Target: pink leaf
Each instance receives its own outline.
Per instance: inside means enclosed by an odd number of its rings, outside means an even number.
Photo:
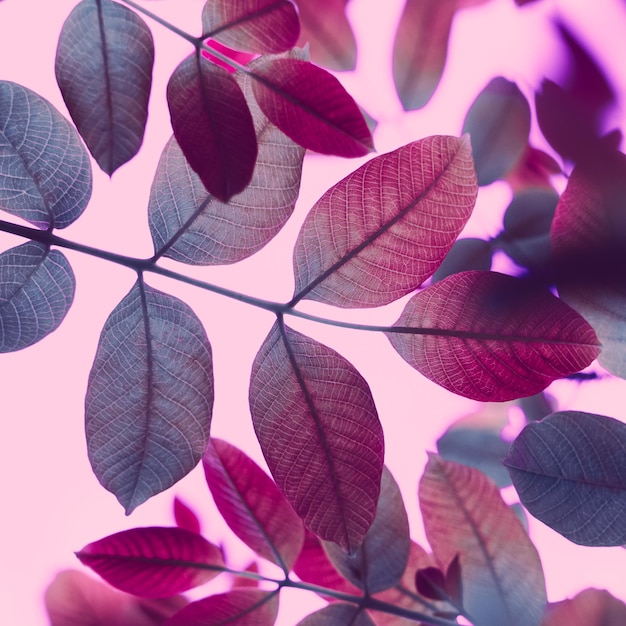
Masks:
[[[200,523],[196,513],[179,498],[175,496],[174,503],[174,516],[178,527],[195,533],[200,534],[201,530]]]
[[[108,582],[119,589],[139,596],[153,598],[170,596],[200,585],[217,576],[224,566],[220,550],[199,535],[180,528],[150,527],[132,529],[114,534],[89,544],[76,554],[80,561],[92,569]]]
[[[258,588],[260,580],[255,578],[250,578],[246,576],[240,575],[233,576],[232,589],[241,588]],[[259,572],[259,568],[257,562],[253,561],[245,568],[244,572],[256,574],[260,573]]]
[[[278,593],[251,589],[236,589],[222,594],[214,595],[190,604],[163,624],[165,626],[272,626],[276,620],[278,609]]]
[[[550,605],[541,626],[621,626],[626,623],[626,604],[613,597],[608,591],[589,588],[582,591],[573,598]]]
[[[480,401],[503,401],[532,395],[542,390],[554,380],[585,368],[599,355],[599,344],[593,329],[572,309],[549,292],[521,279],[492,272],[471,271],[452,275],[415,295],[410,301],[394,326],[399,331],[385,333],[393,346],[408,363],[432,381],[457,394]]]
[[[368,613],[356,605],[343,603],[334,603],[309,615],[299,622],[296,626],[375,626],[375,625]]]
[[[459,554],[464,596],[464,608],[482,626],[539,626],[546,603],[545,582],[538,553],[514,513],[503,501],[496,485],[476,469],[442,459],[436,455],[429,453],[429,460],[419,486],[419,499],[427,538],[440,565],[446,567]]]
[[[167,86],[167,97],[174,134],[192,168],[198,175],[209,192],[224,202],[247,186],[251,179],[257,155],[257,146],[254,124],[243,94],[235,79],[226,71],[199,55],[194,54],[186,58],[173,73]]]
[[[355,157],[364,156],[374,149],[371,134],[366,122],[357,105],[335,77],[324,70],[306,61],[282,58],[262,60],[256,65],[253,75],[255,81],[253,85],[254,93],[259,105],[269,120],[298,144],[317,152],[345,157]]]
[[[212,443],[208,446],[203,459],[203,465],[207,482],[217,506],[224,519],[236,535],[259,555],[277,564],[287,572],[291,569],[302,547],[304,540],[304,529],[301,521],[269,476],[242,451],[222,440],[212,438]]]
[[[226,56],[230,59],[241,65],[246,65],[253,59],[255,55],[250,53],[237,51],[230,48],[215,40],[208,39],[205,43],[208,47]],[[207,58],[213,63],[225,69],[230,73],[237,72],[236,68],[216,56],[206,49],[202,49],[201,53],[203,57]]]
[[[276,53],[288,50],[296,44],[300,33],[299,19],[293,4],[287,0],[220,0],[211,0],[205,4],[202,15],[204,37],[210,37],[232,48],[255,53]]]
[[[273,327],[258,353],[253,364],[249,396],[254,428],[270,470],[277,484],[306,525],[321,538],[335,542],[351,553],[355,554],[374,518],[379,494],[384,452],[383,434],[371,393],[366,382],[349,362],[331,349],[285,326],[281,318]]]
[[[295,293],[291,305],[304,298],[344,307],[369,307],[387,304],[414,290],[437,269],[467,221],[473,209],[478,190],[475,177],[469,138],[435,136],[411,143],[387,154],[374,158],[338,183],[324,194],[309,213],[301,229],[294,251]]]

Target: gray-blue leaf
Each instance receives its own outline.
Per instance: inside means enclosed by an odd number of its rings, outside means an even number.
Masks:
[[[103,486],[114,494],[129,514],[140,504],[174,484],[192,470],[202,457],[208,441],[213,402],[213,381],[211,348],[202,324],[190,307],[176,298],[152,288],[138,281],[111,314],[104,326],[89,380],[86,401],[86,430],[88,453],[95,474]]]

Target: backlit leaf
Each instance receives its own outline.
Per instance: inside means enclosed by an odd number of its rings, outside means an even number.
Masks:
[[[219,548],[206,541],[202,536],[176,527],[150,527],[131,529],[114,534],[89,544],[75,554],[80,561],[92,569],[110,584],[121,590],[138,596],[155,598],[171,596],[200,585],[217,576],[224,566]]]
[[[83,212],[89,201],[92,189],[92,175],[88,155],[75,129],[49,102],[29,89],[8,81],[0,81],[0,209],[17,216],[41,228],[65,228],[75,221]]]
[[[200,321],[185,303],[138,281],[110,315],[103,329],[88,384],[85,414],[88,452],[94,473],[105,488],[114,493],[128,514],[138,505],[171,486],[186,475],[201,459],[208,441],[213,399],[212,357],[210,345]]]
[[[269,476],[245,454],[237,448],[220,439],[212,439],[203,458],[203,466],[207,482],[217,506],[224,519],[235,534],[259,555],[275,563],[287,571],[291,569],[302,547],[304,540],[304,528],[301,521]]]
[[[154,44],[150,30],[137,13],[119,3],[108,0],[82,0],[72,11],[65,22],[60,34],[55,63],[56,78],[63,97],[74,123],[101,169],[110,175],[137,153],[142,143],[147,117],[154,59]]]
[[[173,506],[176,525],[181,528],[200,534],[201,532],[201,526],[198,518],[195,512],[179,498],[175,497]]]
[[[60,251],[50,249],[42,243],[30,241],[0,253],[0,353],[20,350],[37,342],[56,329],[64,319],[72,303],[75,290],[75,278],[69,262]]]
[[[626,464],[624,460],[626,445],[626,425],[612,418],[575,411],[565,411],[555,413],[538,422],[529,423],[512,444],[510,452],[504,462],[508,468],[521,501],[531,514],[573,542],[585,545],[612,546],[626,544],[626,531],[623,520],[626,509]]]
[[[338,603],[334,603],[309,615],[299,622],[296,626],[375,626],[370,616],[361,608],[354,604]]]
[[[272,328],[259,351],[253,365],[249,396],[254,428],[270,470],[277,484],[308,528],[324,539],[335,542],[351,553],[356,553],[374,519],[379,494],[384,452],[383,434],[369,386],[353,366],[333,350],[285,326],[281,318]]]
[[[477,189],[469,139],[444,136],[435,136],[414,142],[371,160],[328,190],[318,201],[308,214],[301,229],[294,251],[295,293],[292,304],[304,298],[344,307],[369,307],[387,304],[414,290],[435,271],[449,250],[471,214],[477,194]]]
[[[626,605],[614,597],[606,590],[592,589],[584,589],[573,598],[549,605],[544,621],[541,626],[622,626],[626,621]]]
[[[594,332],[581,316],[545,289],[537,288],[532,282],[493,272],[470,271],[452,275],[415,295],[408,303],[397,322],[392,326],[399,331],[386,333],[392,345],[409,364],[432,381],[457,394],[480,401],[504,401],[531,395],[541,391],[553,381],[585,368],[599,355],[599,345]]]
[[[476,469],[441,459],[438,455],[431,454],[419,487],[419,498],[427,539],[440,565],[446,568],[455,556],[459,555],[462,579],[464,609],[482,626],[539,626],[546,603],[545,582],[538,553],[515,515],[503,501],[496,485]]]

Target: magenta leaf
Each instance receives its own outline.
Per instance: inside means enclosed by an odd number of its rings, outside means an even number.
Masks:
[[[417,591],[425,597],[430,599],[447,601],[448,597],[445,588],[445,578],[444,574],[439,568],[433,567],[429,567],[420,569],[416,572],[415,583]]]
[[[372,307],[389,303],[414,290],[437,269],[467,221],[473,209],[478,189],[476,183],[469,139],[444,136],[435,136],[414,142],[371,160],[328,190],[309,212],[300,231],[294,251],[295,293],[291,305],[304,298],[344,307]]]
[[[261,58],[255,67],[253,88],[258,104],[269,120],[294,141],[304,147],[320,153],[349,157],[364,156],[374,149],[372,137],[366,122],[356,103],[336,78],[321,68],[306,61],[285,58],[275,59],[265,59]]]
[[[220,574],[224,566],[220,550],[201,536],[186,530],[174,527],[147,527],[119,532],[89,544],[75,554],[80,561],[92,569],[111,585],[125,592],[148,598],[155,598],[171,596],[200,585]]]
[[[201,533],[201,528],[199,520],[195,512],[179,498],[175,496],[173,507],[175,520],[178,527],[199,534]]]
[[[575,411],[556,412],[539,422],[529,423],[512,444],[509,454],[504,461],[523,504],[531,514],[575,543],[598,546],[615,546],[625,544],[626,540],[623,518],[626,507],[626,465],[623,461],[623,451],[626,446],[626,424],[608,417]]]
[[[538,553],[515,515],[503,501],[496,485],[476,469],[441,459],[438,455],[431,454],[419,487],[419,498],[427,539],[440,565],[445,568],[459,555],[462,579],[464,608],[480,626],[539,626],[546,603],[545,582]]]
[[[234,78],[225,70],[197,53],[186,58],[175,70],[170,79],[167,89],[167,97],[174,134],[190,166],[198,175],[209,192],[222,202],[226,202],[234,195],[242,191],[250,182],[257,156],[257,145],[253,119],[241,89]]]
[[[53,250],[41,243],[30,241],[0,253],[0,353],[15,351],[25,348],[39,341],[58,328],[68,312],[73,300],[75,289],[75,278],[71,267],[66,257],[59,250]]]
[[[210,37],[234,49],[261,54],[287,51],[295,45],[301,32],[298,15],[293,4],[288,0],[230,0],[208,0],[203,8],[202,19],[204,33],[202,37]]]
[[[236,63],[242,65],[248,64],[255,56],[254,54],[235,50],[226,46],[215,40],[209,39],[205,41],[206,47],[201,50],[202,56],[210,60],[215,64],[225,69],[230,73],[234,73],[237,71],[235,67],[227,62],[218,57],[210,51],[211,49],[224,55]]]
[[[49,102],[31,90],[9,81],[0,81],[0,189],[0,209],[25,220],[40,228],[65,228],[75,221],[87,207],[92,191],[92,174],[88,155],[75,129]]]
[[[304,528],[301,521],[269,476],[253,461],[239,449],[222,440],[212,439],[203,458],[203,466],[207,482],[217,506],[224,519],[235,534],[259,555],[277,564],[287,572],[291,569],[303,545],[304,539]]]
[[[626,621],[626,605],[614,597],[606,590],[592,589],[585,589],[577,594],[574,598],[555,603],[549,605],[542,626],[622,626]]]
[[[185,607],[177,614],[164,622],[162,626],[273,626],[277,616],[279,600],[278,593],[252,589],[236,589],[225,593],[214,595],[192,603]]]
[[[353,366],[333,350],[285,326],[281,318],[275,323],[254,360],[249,393],[250,406],[255,431],[270,470],[277,484],[308,528],[324,539],[333,541],[352,554],[357,551],[374,519],[379,494],[384,452],[383,434],[369,386]]]
[[[432,283],[437,282],[450,275],[458,272],[472,270],[481,270],[486,271],[491,269],[492,257],[494,251],[493,246],[490,242],[477,238],[458,238],[432,277]]]
[[[85,408],[86,433],[89,458],[97,478],[105,488],[114,493],[128,514],[147,499],[171,486],[186,475],[201,459],[208,442],[213,400],[213,385],[211,348],[201,323],[189,306],[178,299],[147,286],[140,280],[133,287],[108,318],[103,329],[88,384]]]
[[[387,337],[403,359],[429,379],[454,393],[479,401],[504,401],[531,395],[542,390],[555,380],[585,368],[599,355],[598,339],[587,322],[572,309],[545,289],[537,287],[529,281],[493,272],[470,271],[452,275],[415,295],[409,302]]]
[[[409,557],[410,543],[408,519],[401,493],[397,484],[390,472],[384,467],[381,482],[381,489],[375,517],[373,522],[356,554],[350,556],[335,543],[325,542],[324,549],[334,565],[350,582],[367,593],[374,594],[397,585],[403,576]]]
[[[334,603],[309,615],[299,622],[296,626],[376,626],[366,611],[354,604],[340,603]]]
[[[63,97],[74,123],[101,169],[109,175],[136,155],[141,145],[146,124],[154,58],[154,45],[150,30],[137,13],[119,3],[108,0],[82,0],[72,11],[65,22],[60,33],[55,63],[56,78]]]

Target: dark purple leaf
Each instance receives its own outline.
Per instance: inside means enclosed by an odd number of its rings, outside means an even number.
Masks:
[[[249,398],[254,428],[270,470],[277,484],[308,528],[324,539],[333,541],[352,554],[358,550],[374,518],[379,495],[384,449],[383,433],[369,387],[364,379],[348,361],[331,349],[285,326],[281,318],[273,327],[256,356],[252,370]]]
[[[623,517],[626,510],[626,467],[623,451],[626,446],[626,425],[619,421],[603,416],[573,411],[565,411],[552,414],[541,421],[528,424],[512,444],[510,452],[504,462],[508,468],[521,501],[531,514],[575,543],[599,546],[618,546],[626,543],[626,530],[623,523]]]
[[[195,512],[179,498],[175,496],[173,508],[175,520],[178,527],[200,534],[201,528],[199,520]]]
[[[419,487],[419,498],[427,539],[441,567],[447,568],[454,558],[459,555],[462,578],[464,608],[480,626],[539,626],[546,603],[545,582],[538,553],[515,515],[503,501],[496,485],[476,469],[442,459],[430,453],[428,463]]]
[[[537,2],[539,0],[514,0],[515,4],[518,6],[522,6],[533,3],[533,2]]]
[[[176,298],[156,290],[138,281],[110,315],[103,329],[88,384],[85,413],[88,454],[94,472],[103,486],[114,493],[128,514],[147,499],[173,485],[195,467],[202,457],[208,441],[213,399],[213,384],[211,348],[201,323],[189,306]]]
[[[542,390],[554,380],[578,371],[589,365],[599,355],[599,344],[593,329],[576,312],[545,289],[537,288],[532,282],[493,272],[472,271],[453,275],[418,293],[410,300],[394,326],[398,331],[385,333],[393,346],[408,363],[432,381],[457,394],[480,401],[503,401],[531,395]]]
[[[74,123],[101,169],[109,175],[136,155],[142,143],[147,117],[154,59],[154,46],[151,31],[137,13],[119,3],[108,0],[82,0],[72,11],[65,22],[60,34],[55,63],[56,78],[63,97]]]
[[[453,606],[461,608],[463,601],[463,594],[462,575],[459,555],[457,554],[450,563],[446,571],[445,580],[445,588],[448,596]]]
[[[426,568],[417,570],[415,578],[415,585],[418,592],[425,597],[430,599],[446,601],[448,597],[445,588],[445,578],[444,574],[439,568],[433,567]]]
[[[614,597],[606,590],[592,589],[585,589],[577,594],[574,598],[566,600],[549,605],[542,626],[622,626],[626,621],[626,605]]]
[[[491,270],[493,247],[491,242],[476,238],[461,238],[456,240],[452,247],[435,272],[432,277],[432,283],[437,282],[450,275],[458,272],[470,270]]]
[[[212,439],[202,460],[207,482],[217,506],[225,521],[238,537],[260,556],[264,557],[287,571],[291,569],[302,548],[304,540],[304,528],[301,521],[269,476],[242,451],[222,440]]]
[[[339,603],[334,603],[309,615],[299,622],[296,626],[375,626],[370,616],[361,608],[353,604]]]
[[[185,59],[172,74],[167,89],[167,97],[174,134],[191,167],[199,176],[207,190],[219,200],[226,202],[234,195],[244,190],[251,180],[257,156],[257,145],[253,119],[241,89],[234,78],[225,70],[200,55],[194,54]]]
[[[0,209],[25,220],[40,228],[65,228],[75,221],[83,212],[89,201],[92,189],[92,175],[88,155],[75,129],[49,102],[25,87],[8,81],[0,81],[0,189]]]
[[[200,585],[217,576],[224,566],[220,550],[199,535],[179,528],[149,527],[119,532],[87,545],[76,554],[80,561],[92,569],[110,584],[123,591],[142,597],[155,598],[171,596]]]
[[[369,307],[387,304],[414,290],[436,270],[466,223],[474,206],[477,190],[469,139],[444,136],[435,136],[411,143],[394,151],[371,160],[327,191],[310,211],[301,229],[294,252],[295,293],[292,304],[304,298],[344,307]]]

